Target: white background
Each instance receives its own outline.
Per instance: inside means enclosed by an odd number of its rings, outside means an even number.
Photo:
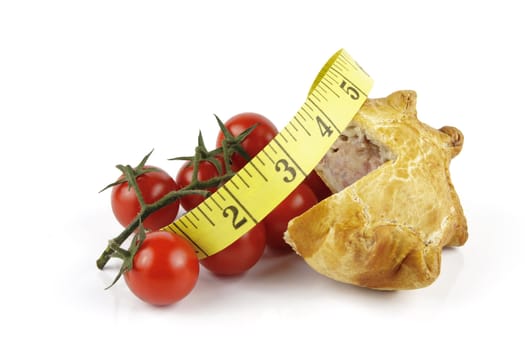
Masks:
[[[211,1],[18,1],[0,1],[0,119],[1,181],[0,292],[1,348],[51,348],[65,345],[89,349],[119,345],[134,348],[202,348],[206,346],[230,348],[340,347],[345,348],[452,348],[484,346],[503,349],[523,348],[524,278],[522,250],[524,245],[522,163],[523,145],[523,35],[525,28],[518,2],[504,1],[382,1],[257,2]],[[281,129],[302,104],[313,79],[326,60],[340,48],[345,48],[376,81],[371,97],[381,97],[400,88],[417,90],[419,119],[435,127],[454,125],[465,133],[464,150],[452,163],[452,177],[468,219],[470,238],[465,247],[443,251],[442,274],[434,284],[418,291],[376,292],[334,282],[312,272],[297,255],[268,256],[243,277],[220,279],[203,272],[192,295],[170,308],[152,308],[129,293],[123,280],[108,291],[103,290],[115,273],[116,263],[103,272],[96,269],[95,261],[109,239],[120,231],[109,207],[109,193],[98,194],[98,190],[117,177],[116,163],[135,164],[154,147],[151,163],[175,173],[180,163],[166,161],[169,157],[191,154],[200,128],[211,148],[217,132],[213,112],[225,119],[244,110],[263,113]]]

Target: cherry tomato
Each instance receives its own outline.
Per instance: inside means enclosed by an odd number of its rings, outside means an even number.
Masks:
[[[306,177],[305,182],[313,191],[316,195],[318,199],[318,201],[320,201],[328,197],[332,194],[332,192],[326,185],[316,172],[314,169],[310,174]]]
[[[190,293],[196,284],[199,273],[199,261],[191,245],[183,238],[177,235],[162,231],[155,231],[147,234],[145,239],[134,256],[132,268],[124,273],[125,280],[130,290],[138,297],[148,303],[155,305],[169,305],[182,299]]]
[[[206,181],[221,175],[213,163],[206,161],[201,161],[198,166],[198,173],[197,177],[199,181]],[[190,160],[182,165],[177,174],[176,181],[180,188],[185,187],[191,183],[194,168]],[[190,211],[201,203],[205,198],[204,196],[196,195],[188,195],[181,198],[180,201],[182,206],[186,211]],[[224,173],[224,161],[222,157],[217,158],[221,163],[222,169]],[[215,192],[218,188],[207,188],[211,192]]]
[[[263,254],[266,246],[266,234],[264,224],[260,223],[230,245],[221,251],[200,261],[201,264],[207,269],[218,275],[234,275],[244,273],[256,264]]]
[[[128,185],[128,181],[112,187],[111,202],[113,213],[121,225],[128,226],[137,215],[141,208],[134,189]],[[146,204],[150,204],[157,201],[169,192],[179,189],[173,178],[164,171],[157,168],[158,171],[147,172],[137,177],[136,181]],[[144,220],[143,225],[147,230],[157,230],[170,224],[177,216],[179,208],[179,201],[175,201],[169,205],[158,210],[151,214]]]
[[[237,136],[247,129],[254,125],[258,125],[255,128],[242,143],[242,145],[251,159],[258,154],[278,133],[276,126],[268,119],[260,114],[247,112],[235,115],[224,124],[233,136]],[[232,169],[236,172],[249,162],[239,154],[234,154],[232,157]],[[224,139],[224,135],[221,130],[218,135],[216,143],[217,147],[222,146],[222,142]]]
[[[267,245],[272,248],[280,250],[291,250],[291,248],[284,240],[283,235],[287,228],[288,222],[295,217],[301,214],[318,202],[317,198],[313,191],[304,183],[301,183],[293,192],[274,209],[272,211],[264,220],[267,236]]]

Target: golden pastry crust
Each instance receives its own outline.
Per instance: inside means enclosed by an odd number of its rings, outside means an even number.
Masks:
[[[428,285],[436,279],[440,271],[441,250],[445,246],[462,246],[467,239],[467,225],[460,202],[450,179],[449,168],[450,160],[461,151],[463,136],[457,128],[447,126],[437,130],[420,122],[416,115],[416,93],[412,91],[398,91],[385,98],[367,100],[349,127],[358,128],[366,134],[367,139],[387,153],[386,162],[345,188],[339,188],[331,182],[327,160],[322,161],[315,170],[336,193],[289,223],[285,239],[294,249],[314,270],[333,279],[369,288],[391,290],[420,288]],[[335,149],[324,158],[335,157],[344,164],[344,150]]]

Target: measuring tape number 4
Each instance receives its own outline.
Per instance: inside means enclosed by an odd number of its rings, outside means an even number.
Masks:
[[[372,80],[368,75],[342,48],[330,58],[318,74],[303,105],[285,127],[268,145],[226,183],[198,206],[163,229],[184,236],[193,246],[200,259],[221,251],[243,235],[263,219],[298,186],[315,167],[353,118],[367,98],[373,84]]]

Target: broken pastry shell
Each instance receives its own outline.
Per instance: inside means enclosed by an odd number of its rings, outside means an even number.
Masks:
[[[316,271],[334,280],[374,289],[391,290],[420,288],[430,285],[440,274],[442,248],[446,246],[459,246],[465,243],[468,237],[466,220],[457,194],[451,182],[449,168],[450,162],[461,150],[463,143],[463,134],[456,128],[447,126],[437,130],[419,121],[416,112],[416,92],[403,89],[384,98],[367,100],[353,120],[318,165],[315,170],[334,194],[290,222],[284,240]]]

